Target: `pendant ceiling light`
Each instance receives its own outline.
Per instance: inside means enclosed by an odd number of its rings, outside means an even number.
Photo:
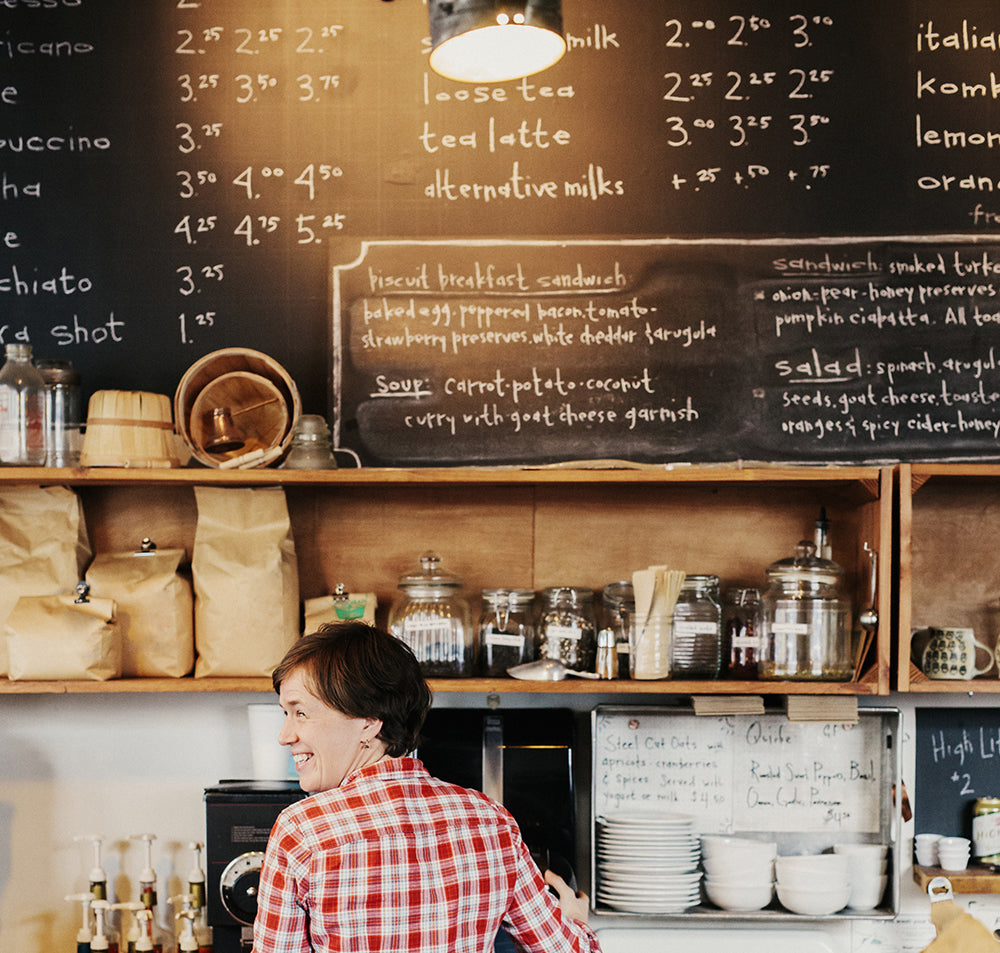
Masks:
[[[429,66],[436,72],[449,79],[468,82],[501,82],[520,78],[546,69],[561,58],[567,46],[563,37],[560,0],[428,0],[432,49]]]

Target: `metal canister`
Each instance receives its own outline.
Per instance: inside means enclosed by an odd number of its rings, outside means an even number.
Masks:
[[[976,800],[974,805],[972,829],[973,856],[983,864],[1000,864],[1000,797],[981,797]]]

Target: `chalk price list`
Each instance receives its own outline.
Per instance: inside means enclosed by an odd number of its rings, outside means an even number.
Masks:
[[[335,104],[342,85],[342,75],[328,68],[344,29],[341,24],[241,26],[197,25],[186,21],[178,26],[173,50],[179,113],[174,126],[175,149],[182,165],[175,170],[175,189],[183,210],[173,224],[174,241],[183,258],[176,263],[176,290],[184,308],[177,314],[181,343],[193,343],[196,334],[219,327],[221,315],[211,295],[243,267],[258,271],[257,254],[286,246],[320,246],[346,226],[346,213],[331,207],[344,173],[343,167],[328,155],[299,161],[283,155],[278,161],[262,163],[251,132],[258,124],[252,110]],[[177,10],[199,10],[201,3],[179,3]],[[246,59],[246,68],[238,71],[232,64]],[[318,69],[308,65],[323,56]],[[223,252],[229,261],[217,261]]]
[[[818,61],[806,64],[800,57],[814,54],[813,43],[832,38],[835,24],[832,16],[793,13],[778,20],[755,14],[689,21],[670,19],[664,23],[664,62],[680,67],[663,73],[662,99],[666,112],[663,124],[663,141],[670,151],[682,152],[693,145],[699,157],[716,157],[692,171],[684,167],[685,156],[678,156],[679,167],[666,181],[674,191],[699,191],[725,185],[742,189],[783,181],[808,190],[831,178],[833,166],[827,157],[817,153],[829,142],[837,124],[830,105],[839,94],[837,71]],[[804,153],[801,163],[776,167],[770,155],[783,154],[788,145]],[[712,70],[686,69],[681,65],[709,58],[717,64],[721,55],[723,63]]]

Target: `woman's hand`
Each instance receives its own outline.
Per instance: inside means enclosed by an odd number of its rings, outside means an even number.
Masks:
[[[556,891],[560,908],[564,915],[583,923],[587,922],[589,914],[589,899],[587,895],[582,893],[575,893],[562,877],[550,870],[544,870],[544,881]]]

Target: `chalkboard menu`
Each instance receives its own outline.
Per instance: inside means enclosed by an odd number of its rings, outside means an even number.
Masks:
[[[437,77],[428,69],[426,5],[405,0],[3,0],[0,32],[0,339],[30,341],[37,357],[73,359],[88,393],[100,387],[173,392],[183,374],[200,356],[223,347],[253,347],[270,355],[290,372],[302,395],[303,409],[321,413],[342,399],[330,385],[351,363],[331,338],[329,266],[351,261],[341,256],[341,239],[646,237],[752,240],[872,239],[863,254],[894,262],[895,249],[930,236],[945,255],[946,271],[930,275],[938,284],[978,285],[933,305],[956,314],[955,325],[926,333],[928,360],[990,363],[999,208],[1000,86],[995,78],[1000,21],[991,0],[886,0],[877,4],[777,0],[755,10],[731,0],[681,1],[666,9],[638,0],[564,0],[568,53],[554,68],[524,81],[470,87]],[[765,306],[742,300],[745,258],[671,253],[651,262],[663,298],[686,294],[691,331],[714,324],[723,337],[692,344],[668,370],[692,377],[668,390],[648,364],[606,349],[615,373],[655,389],[667,410],[689,389],[701,423],[586,448],[653,458],[730,459],[742,448],[772,458],[846,459],[990,450],[981,433],[929,429],[823,444],[792,433],[787,443],[755,424],[753,438],[727,440],[704,428],[713,404],[728,413],[731,376],[744,374],[764,391],[753,417],[775,421],[780,393],[770,387],[777,371],[759,328]],[[402,456],[476,462],[489,456],[476,441],[426,456],[405,447]],[[885,335],[869,326],[842,329],[840,344],[858,342],[863,360]],[[950,246],[968,244],[986,272],[955,274]],[[337,378],[347,396],[340,407],[349,413],[370,383]],[[366,430],[365,413],[344,415],[342,438],[349,443]],[[758,269],[760,258],[751,254],[749,282],[806,277]],[[542,457],[582,450],[563,437]],[[883,311],[902,312],[902,300],[861,303]],[[500,461],[522,449],[502,438]],[[979,410],[993,391],[985,372]],[[900,272],[901,283],[916,289],[916,273]],[[372,447],[371,459],[385,460],[384,447]]]
[[[936,833],[953,836],[971,837],[974,804],[979,797],[1000,797],[1000,710],[980,708],[934,708],[916,709],[916,744],[914,818],[916,833]]]
[[[636,811],[691,814],[695,830],[702,833],[761,832],[812,836],[829,847],[846,833],[879,835],[887,844],[891,825],[891,789],[898,771],[898,711],[868,710],[855,725],[790,722],[784,714],[698,716],[682,710],[601,706],[593,713],[593,814],[598,817]]]
[[[345,245],[333,274],[334,394],[344,442],[370,462],[399,465],[495,461],[544,463],[562,459],[835,461],[994,454],[1000,429],[1000,314],[995,295],[1000,246],[934,241],[701,241],[565,240],[376,240]]]

